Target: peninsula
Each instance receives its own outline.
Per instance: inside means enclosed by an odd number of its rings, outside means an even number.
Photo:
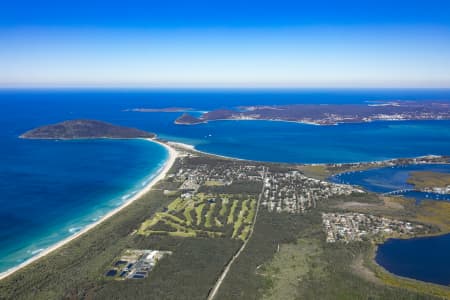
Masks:
[[[104,122],[95,120],[69,120],[60,123],[39,127],[26,132],[20,136],[20,138],[29,139],[82,139],[105,138],[123,139],[140,138],[154,138],[156,134],[133,128],[119,126]]]
[[[379,101],[366,104],[303,104],[263,106],[242,106],[235,109],[220,109],[207,112],[197,118],[185,113],[174,122],[178,124],[190,125],[219,120],[262,120],[294,122],[318,125],[335,125],[341,123],[359,123],[386,120],[450,120],[450,102],[435,102],[393,101],[385,102]]]

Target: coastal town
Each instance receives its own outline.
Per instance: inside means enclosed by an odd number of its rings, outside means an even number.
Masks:
[[[325,181],[312,178],[303,175],[300,171],[294,170],[283,172],[272,171],[268,168],[261,165],[243,161],[226,161],[212,166],[208,164],[201,164],[193,166],[188,165],[181,167],[177,173],[168,175],[174,180],[181,183],[179,190],[183,191],[182,198],[189,198],[194,197],[196,192],[203,186],[229,186],[237,182],[246,182],[263,183],[263,187],[261,201],[261,206],[272,212],[302,213],[311,208],[317,207],[317,201],[322,201],[334,196],[350,195],[354,193],[360,194],[365,192],[364,191],[349,185],[332,183]],[[196,156],[191,153],[187,155]]]
[[[377,121],[395,121],[418,120],[450,120],[450,114],[449,109],[450,103],[446,102],[429,102],[401,101],[377,101],[377,102],[365,104],[345,104],[341,105],[303,104],[279,105],[245,106],[241,106],[235,109],[218,109],[206,112],[198,117],[185,113],[175,120],[175,124],[188,125],[192,125],[220,120],[259,120],[282,121],[293,122],[316,125],[335,125],[343,123],[363,123]]]
[[[363,193],[363,191],[348,185],[339,184],[335,184],[304,176],[298,171],[292,171],[288,172],[268,172],[264,182],[264,188],[262,200],[262,206],[273,212],[302,213],[311,208],[315,208],[318,201],[323,201],[333,196],[349,195],[353,193]]]
[[[189,150],[184,145],[172,144],[178,151],[179,163],[177,172],[167,174],[167,181],[171,183],[162,192],[169,197],[176,197],[164,209],[142,223],[136,231],[136,235],[147,236],[172,236],[181,238],[196,237],[205,237],[214,238],[225,237],[243,241],[247,239],[254,222],[258,195],[260,194],[266,167],[247,162],[223,159],[219,162],[215,159],[204,156]]]
[[[157,140],[169,148],[173,155],[170,166],[165,168],[164,177],[151,193],[154,198],[139,203],[134,213],[125,219],[127,223],[122,239],[125,250],[117,251],[115,243],[108,246],[110,253],[100,270],[103,284],[123,284],[128,294],[133,290],[125,284],[141,284],[148,287],[145,292],[140,290],[136,295],[158,294],[158,288],[168,282],[165,292],[172,290],[173,282],[170,277],[184,278],[180,272],[195,270],[196,274],[215,274],[208,283],[202,285],[202,293],[193,288],[190,293],[194,295],[206,295],[212,290],[219,291],[227,290],[227,285],[220,287],[222,275],[229,279],[240,275],[223,266],[231,263],[241,266],[247,251],[264,251],[269,257],[284,249],[286,240],[297,239],[297,231],[307,228],[316,233],[322,230],[325,234],[307,237],[307,242],[317,246],[324,242],[348,244],[350,250],[357,246],[356,242],[372,243],[391,237],[413,237],[436,232],[436,228],[427,223],[408,218],[408,214],[400,214],[398,219],[379,215],[370,210],[364,213],[343,211],[339,205],[346,201],[354,201],[367,208],[382,208],[382,203],[365,203],[366,198],[376,197],[357,187],[345,184],[338,184],[308,176],[302,165],[267,163],[233,159],[206,154],[197,151],[188,145],[173,142],[167,143]],[[335,164],[325,166],[336,171],[346,171],[350,168],[360,168],[413,163],[420,164],[448,161],[444,157],[429,156],[418,158],[356,164]],[[329,260],[325,256],[317,261],[319,266]],[[87,269],[91,266],[80,258],[79,263]],[[319,247],[316,255],[324,255],[323,249]],[[112,227],[107,235],[116,234],[116,230]],[[222,255],[209,258],[211,253],[223,253]],[[103,259],[104,252],[100,251],[97,259]],[[260,227],[270,228],[262,234]],[[294,232],[285,232],[285,228],[292,228]],[[219,288],[211,289],[215,281]],[[150,209],[156,200],[159,204]],[[272,223],[281,225],[272,227]]]
[[[383,217],[359,213],[323,213],[322,216],[323,227],[326,234],[326,242],[330,243],[339,242],[343,242],[348,243],[354,241],[360,241],[375,237],[392,236],[399,236],[421,234],[426,233],[426,228],[422,225],[404,221],[391,219]]]
[[[180,190],[188,191],[197,191],[201,185],[214,186],[228,186],[237,181],[254,181],[258,182],[262,181],[264,170],[263,166],[258,166],[246,163],[238,163],[234,162],[232,163],[225,163],[212,166],[204,164],[182,167],[175,175],[168,175],[174,177],[175,180],[182,183]]]
[[[450,0],[276,0],[161,1],[77,0],[0,0],[0,300],[450,300]]]
[[[333,173],[355,171],[370,169],[375,168],[388,167],[401,166],[412,165],[435,164],[450,164],[450,156],[432,155],[427,155],[423,156],[411,158],[401,158],[393,159],[378,161],[362,162],[348,163],[332,163],[327,165],[327,169]],[[313,167],[319,164],[311,164]]]

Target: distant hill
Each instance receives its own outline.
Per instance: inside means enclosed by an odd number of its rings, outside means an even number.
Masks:
[[[94,120],[69,120],[59,123],[40,127],[29,131],[21,135],[20,138],[31,139],[80,139],[103,138],[119,138],[123,139],[136,138],[154,138],[156,134],[133,128],[118,126],[105,122]]]
[[[194,117],[188,114],[184,114],[175,121],[176,124],[196,124],[219,120],[261,120],[284,121],[304,123],[320,125],[335,125],[341,123],[359,123],[375,121],[392,120],[450,120],[450,101],[442,101],[438,102],[426,101],[374,101],[369,104],[301,104],[279,105],[247,106],[241,106],[234,110],[228,109],[218,109],[207,112],[198,117]]]

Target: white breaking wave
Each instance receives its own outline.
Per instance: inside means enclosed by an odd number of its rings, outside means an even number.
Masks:
[[[75,233],[81,230],[83,227],[72,227],[67,230],[71,233]]]
[[[32,255],[38,254],[39,253],[45,250],[45,248],[39,248],[41,249],[33,250],[34,251],[29,250],[28,252]]]
[[[122,200],[125,200],[129,198],[134,194],[132,193],[128,193],[130,194],[127,194],[121,197]]]

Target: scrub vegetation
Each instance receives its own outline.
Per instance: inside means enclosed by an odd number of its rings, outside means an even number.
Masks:
[[[415,186],[416,189],[424,189],[434,187],[442,188],[450,186],[450,174],[446,173],[435,172],[419,171],[414,172],[410,172],[410,176],[407,180],[407,182]]]
[[[304,215],[276,214],[261,211],[258,217],[253,235],[243,253],[232,267],[219,292],[217,299],[398,299],[442,299],[446,292],[446,288],[424,283],[421,289],[411,289],[395,276],[391,276],[401,282],[387,282],[383,276],[378,277],[379,273],[388,274],[383,270],[374,270],[374,265],[370,264],[375,245],[369,241],[359,242],[327,244],[321,226],[321,217],[318,211],[310,212]],[[430,293],[430,287],[437,288],[440,292]],[[359,264],[359,270],[355,270],[355,264]]]
[[[190,195],[178,190],[186,176],[169,176],[143,197],[85,234],[0,282],[0,299],[205,299],[228,263],[247,239],[255,216],[262,181],[235,180],[229,185],[212,184],[209,180]],[[328,198],[326,201],[319,201],[316,207],[304,213],[271,212],[263,208],[259,209],[252,235],[245,248],[234,262],[218,291],[215,299],[434,299],[450,298],[449,288],[402,278],[390,274],[373,262],[376,241],[367,240],[347,243],[326,243],[321,218],[322,212],[362,212],[418,222],[431,226],[436,234],[450,232],[449,214],[450,204],[436,201],[424,201],[417,206],[414,201],[398,197],[382,197],[369,193]],[[173,253],[160,261],[144,280],[109,280],[105,274],[125,249],[153,249]],[[242,167],[229,166],[232,162],[206,156],[182,160],[178,159],[169,174],[178,174],[180,170],[202,165],[212,168],[228,168],[232,171]],[[292,166],[264,163],[265,166],[277,171],[292,170]]]

